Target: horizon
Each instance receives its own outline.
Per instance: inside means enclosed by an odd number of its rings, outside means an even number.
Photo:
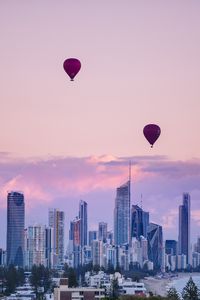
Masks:
[[[1,181],[0,220],[1,227],[6,228],[6,213],[7,191],[12,190],[20,190],[24,195],[25,199],[26,219],[25,217],[26,228],[30,225],[37,223],[48,225],[48,208],[57,208],[65,212],[65,247],[68,234],[70,221],[74,219],[78,213],[78,206],[81,199],[88,203],[88,227],[90,231],[98,228],[98,222],[102,221],[107,222],[110,230],[113,230],[114,210],[114,204],[117,187],[129,180],[129,162],[131,161],[132,168],[131,193],[131,205],[136,204],[140,206],[142,199],[142,206],[145,211],[149,211],[150,215],[150,222],[157,223],[163,227],[164,239],[178,239],[178,209],[182,202],[182,196],[184,192],[188,192],[191,197],[191,239],[193,243],[197,240],[200,224],[199,220],[200,212],[198,203],[199,193],[200,160],[193,160],[186,162],[181,162],[171,161],[164,157],[157,156],[153,157],[135,157],[119,158],[108,156],[79,158],[71,157],[51,158],[32,160],[17,160],[15,157],[12,162],[9,156],[7,163],[5,155],[0,155],[0,163],[1,175],[6,171],[7,180]],[[5,246],[5,238],[6,230],[1,232],[1,244]],[[157,205],[162,201],[162,207]],[[105,212],[105,205],[108,209]],[[188,189],[183,189],[186,185]],[[187,178],[184,176],[187,172]]]
[[[0,94],[1,107],[0,118],[0,208],[0,247],[5,244],[6,222],[6,203],[7,191],[11,189],[22,190],[25,196],[26,208],[26,222],[32,223],[39,220],[47,223],[48,212],[44,213],[50,207],[57,207],[66,213],[66,232],[70,222],[78,213],[78,203],[81,198],[88,203],[89,219],[92,228],[100,221],[105,221],[113,228],[113,213],[116,188],[128,179],[128,161],[132,161],[132,204],[143,203],[144,210],[149,211],[152,221],[163,226],[165,238],[178,239],[178,208],[182,201],[182,194],[187,191],[191,196],[191,213],[192,241],[196,240],[200,227],[200,141],[198,137],[200,105],[200,91],[199,87],[200,69],[199,55],[200,51],[200,0],[178,0],[161,2],[157,0],[115,1],[115,0],[96,2],[89,0],[73,2],[68,0],[57,3],[47,0],[41,1],[0,1],[0,33],[2,38],[0,62],[1,67],[0,74],[1,85]],[[70,57],[77,57],[81,62],[81,69],[72,83],[64,71],[63,62]],[[151,123],[159,125],[162,133],[152,149],[143,134],[144,126]]]

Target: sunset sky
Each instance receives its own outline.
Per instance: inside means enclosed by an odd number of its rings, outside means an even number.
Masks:
[[[128,160],[133,162],[132,203],[140,203],[142,193],[143,209],[150,211],[152,221],[163,225],[166,238],[177,238],[178,207],[182,202],[182,192],[191,193],[192,209],[192,235],[194,241],[200,230],[200,61],[200,0],[194,0],[103,0],[99,1],[89,0],[66,1],[40,0],[1,0],[0,5],[0,83],[0,106],[0,227],[6,229],[6,196],[8,190],[21,190],[25,193],[27,226],[35,222],[47,223],[48,207],[57,207],[63,209],[66,214],[66,231],[70,220],[77,216],[79,199],[88,201],[90,227],[94,229],[98,221],[107,221],[111,230],[113,226],[113,215],[115,188],[128,179]],[[63,61],[69,57],[75,57],[81,59],[82,67],[74,82],[70,81],[63,69]],[[161,135],[152,150],[142,134],[143,127],[149,123],[157,123],[161,128]],[[0,247],[5,245],[5,229],[0,234]]]

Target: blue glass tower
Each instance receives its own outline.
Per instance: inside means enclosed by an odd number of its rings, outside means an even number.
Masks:
[[[140,236],[145,236],[143,237],[147,238],[147,229],[149,225],[149,213],[144,211],[137,205],[132,205],[131,214],[131,237],[135,237],[139,240]]]
[[[155,270],[156,269],[161,269],[162,265],[163,244],[163,239],[162,226],[152,223],[150,223],[148,229],[147,237],[148,243],[148,258],[153,262]]]
[[[130,179],[128,182],[121,186],[117,188],[117,193],[115,201],[114,218],[114,237],[115,245],[122,245],[128,243],[129,243],[130,239]]]
[[[23,262],[24,250],[24,233],[25,213],[24,196],[22,193],[16,192],[9,192],[7,198],[7,265],[8,265],[12,264],[16,266],[23,267],[24,261]]]

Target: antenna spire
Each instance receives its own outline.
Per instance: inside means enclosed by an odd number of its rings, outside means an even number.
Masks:
[[[129,161],[129,180],[131,183],[131,161]]]

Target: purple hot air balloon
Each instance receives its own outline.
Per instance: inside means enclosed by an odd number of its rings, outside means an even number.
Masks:
[[[145,126],[143,130],[143,133],[145,137],[151,145],[152,148],[153,146],[153,145],[156,141],[160,135],[161,131],[160,127],[158,125],[154,124],[149,124]]]
[[[65,60],[63,64],[63,67],[66,73],[67,73],[71,80],[72,81],[79,71],[81,67],[81,63],[78,59],[74,58],[69,58]]]

